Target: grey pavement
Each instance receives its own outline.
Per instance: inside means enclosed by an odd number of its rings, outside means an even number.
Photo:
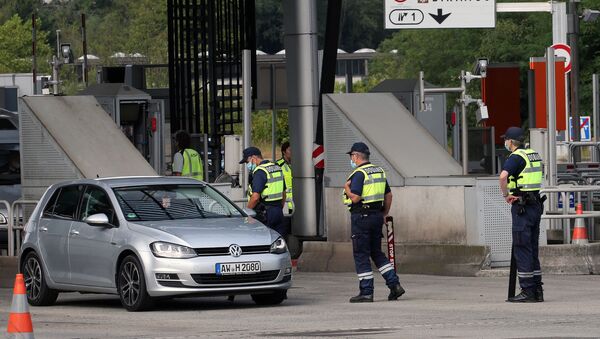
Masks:
[[[401,280],[407,292],[399,301],[387,301],[387,289],[379,276],[376,280],[375,302],[368,304],[349,304],[346,300],[357,292],[357,281],[353,273],[315,273],[297,272],[294,278],[295,287],[289,292],[289,299],[279,306],[257,307],[248,296],[238,297],[232,304],[223,297],[175,299],[163,302],[150,312],[132,313],[123,310],[117,296],[62,293],[54,307],[30,307],[36,338],[201,338],[312,337],[397,338],[525,338],[558,337],[565,338],[600,337],[600,276],[545,276],[545,296],[547,301],[543,303],[513,304],[506,302],[507,277],[477,277],[473,278],[413,275],[401,275]],[[12,290],[0,288],[0,323],[5,334]]]

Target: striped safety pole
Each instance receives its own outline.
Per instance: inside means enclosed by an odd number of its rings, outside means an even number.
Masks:
[[[393,264],[394,270],[397,270],[395,256],[395,251],[394,230],[393,217],[389,216],[387,216],[385,220],[385,222],[387,233],[387,241],[388,257],[391,263]]]

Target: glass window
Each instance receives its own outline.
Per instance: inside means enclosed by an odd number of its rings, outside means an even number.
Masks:
[[[56,201],[59,194],[60,194],[61,188],[59,188],[54,192],[52,196],[49,200],[44,209],[43,216],[44,217],[49,217],[53,215],[53,212]]]
[[[115,194],[126,219],[132,221],[154,221],[167,220],[236,217],[242,216],[241,211],[218,192],[206,185],[154,185],[152,186],[140,186],[114,189]]]
[[[68,186],[62,188],[59,196],[54,207],[53,216],[68,219],[73,219],[75,215],[79,201],[80,195],[82,189],[82,185],[75,185],[73,186]]]
[[[96,214],[102,213],[106,215],[111,225],[118,225],[118,220],[115,211],[110,202],[110,199],[105,191],[97,187],[88,186],[83,196],[82,204],[81,209],[81,215],[80,220],[82,221],[89,216]]]

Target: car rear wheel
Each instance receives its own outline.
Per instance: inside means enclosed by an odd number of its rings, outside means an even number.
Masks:
[[[152,298],[148,295],[145,282],[145,278],[143,269],[137,257],[129,254],[122,262],[119,269],[117,281],[118,291],[122,305],[129,311],[140,311],[148,309],[152,306]]]
[[[27,299],[29,304],[35,306],[48,306],[54,304],[58,296],[59,292],[48,287],[45,280],[43,267],[39,258],[35,252],[29,252],[26,256],[22,263],[21,271],[24,277],[26,287]]]
[[[251,297],[257,305],[277,305],[283,302],[283,300],[287,299],[287,290],[278,290],[270,293],[262,294],[252,294]]]

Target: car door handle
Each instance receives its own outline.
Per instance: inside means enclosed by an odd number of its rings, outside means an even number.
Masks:
[[[47,232],[48,230],[48,228],[46,227],[41,227],[40,230],[42,232]]]
[[[70,235],[79,235],[79,231],[75,230],[71,230],[73,231],[70,231]]]

